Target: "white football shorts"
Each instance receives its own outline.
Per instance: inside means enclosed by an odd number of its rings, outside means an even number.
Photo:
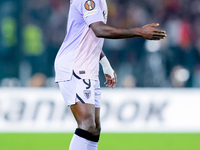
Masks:
[[[84,103],[91,104],[95,105],[95,107],[100,108],[101,92],[101,90],[99,80],[83,79],[79,78],[74,72],[70,80],[59,82],[58,83],[60,90],[67,106],[70,106],[80,101],[80,102]]]

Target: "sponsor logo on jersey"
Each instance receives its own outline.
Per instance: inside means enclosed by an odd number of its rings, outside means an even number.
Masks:
[[[84,90],[83,93],[84,91],[84,95],[88,100],[91,96],[91,90]]]
[[[93,10],[95,7],[95,2],[92,0],[87,0],[85,3],[85,9],[89,11]]]
[[[98,10],[96,9],[94,10],[85,12],[84,15],[85,18],[92,15],[98,14]]]

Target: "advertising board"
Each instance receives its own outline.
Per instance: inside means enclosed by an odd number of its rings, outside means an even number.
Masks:
[[[102,89],[101,114],[102,132],[200,132],[200,93],[198,89],[124,89],[118,88],[120,89]],[[60,91],[56,88],[0,88],[0,132],[73,132],[77,126],[69,108],[65,104]]]

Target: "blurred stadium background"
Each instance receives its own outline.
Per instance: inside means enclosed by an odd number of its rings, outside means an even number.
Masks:
[[[158,150],[163,149],[180,150],[196,150],[200,149],[200,121],[199,117],[200,111],[199,91],[200,83],[200,0],[107,0],[109,9],[108,24],[116,26],[131,27],[140,27],[146,24],[156,22],[160,23],[160,29],[166,30],[168,35],[166,39],[159,42],[151,41],[147,41],[141,38],[115,40],[105,39],[104,51],[118,76],[118,84],[115,90],[104,88],[104,76],[100,70],[101,87],[103,87],[102,102],[102,127],[103,132],[99,146],[99,150]],[[54,59],[65,35],[69,4],[69,0],[0,0],[0,150],[62,150],[67,149],[74,129],[76,125],[69,111],[65,106],[56,84],[54,82]]]

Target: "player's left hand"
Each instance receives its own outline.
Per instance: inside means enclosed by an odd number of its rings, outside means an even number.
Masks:
[[[106,79],[106,82],[104,83],[107,87],[111,87],[114,88],[117,83],[117,76],[115,72],[112,74],[114,74],[114,78],[111,78],[111,76],[107,74],[104,74]]]
[[[152,23],[154,24],[149,24],[142,27],[140,31],[141,31],[141,36],[146,39],[151,40],[160,40],[165,38],[166,36],[167,38],[167,35],[165,31],[154,28],[159,26],[159,24],[157,23]]]

